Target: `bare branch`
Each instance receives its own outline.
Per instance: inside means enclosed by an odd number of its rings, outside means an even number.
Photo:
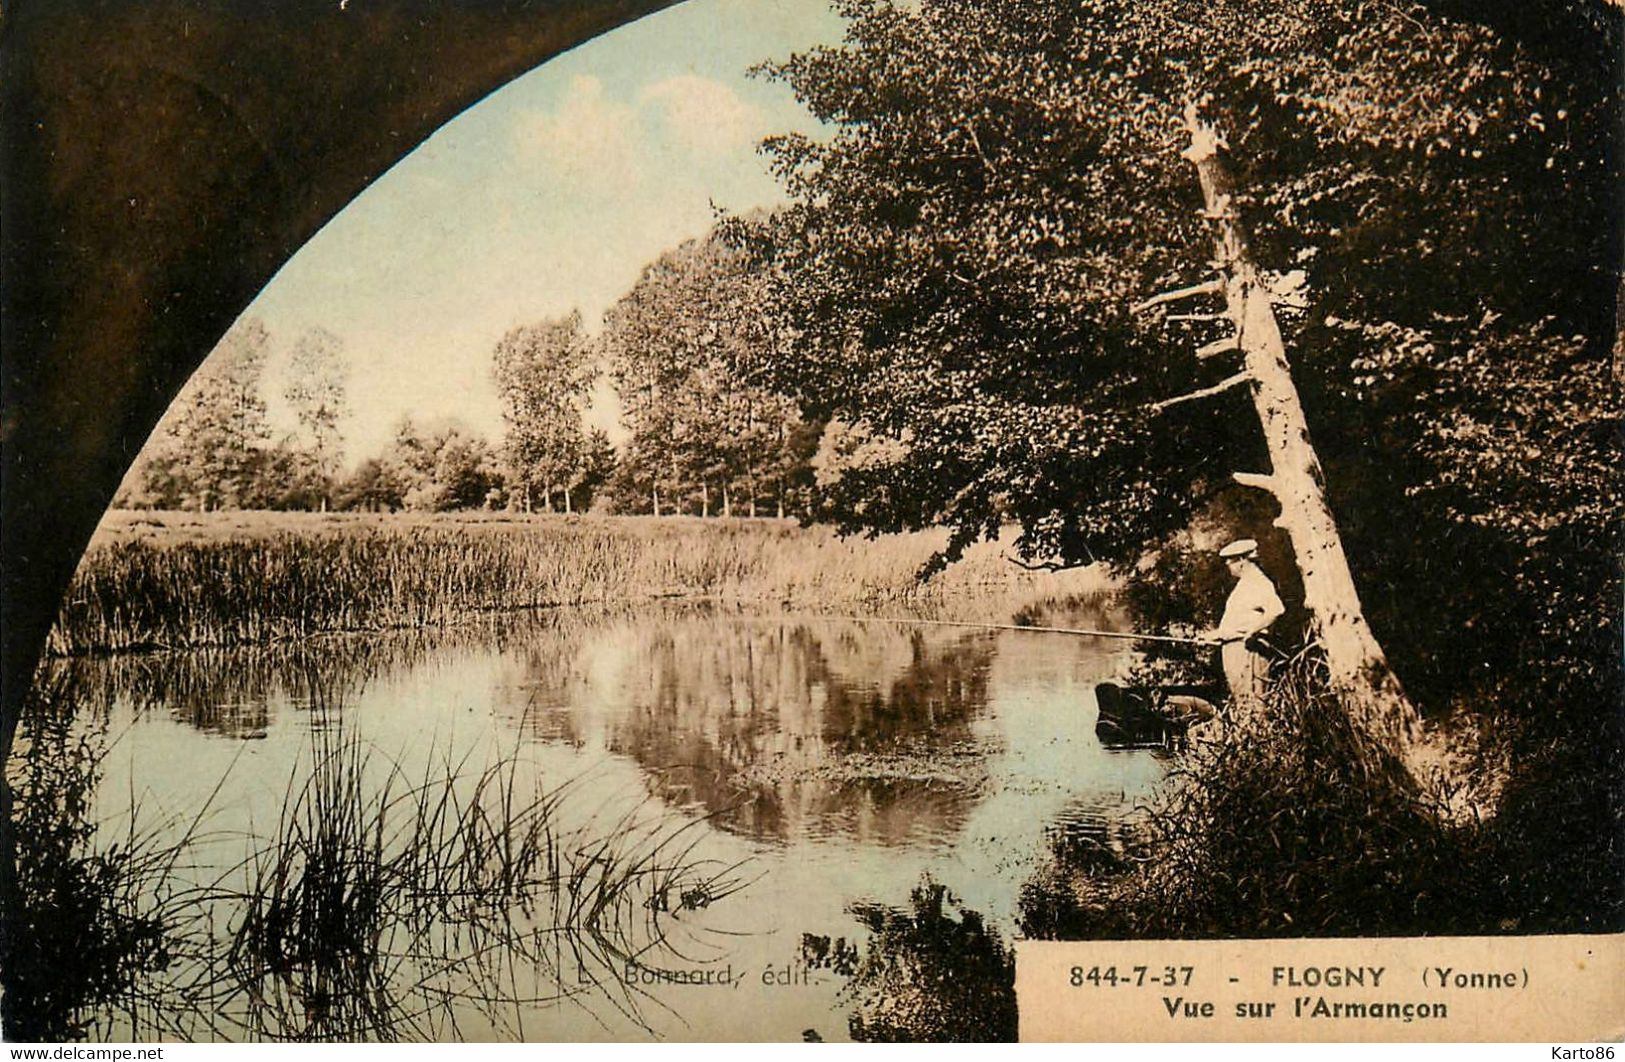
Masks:
[[[1202,360],[1240,349],[1239,334],[1215,341],[1207,344],[1197,350],[1196,355],[1198,359]]]
[[[997,170],[987,156],[972,123],[967,122],[965,128],[976,154],[989,174],[997,176]]]
[[[1152,413],[1159,413],[1173,406],[1219,394],[1238,386],[1251,380],[1251,375],[1246,371],[1241,371],[1212,386],[1151,404],[1148,408]]]
[[[1006,561],[1025,570],[1032,571],[1056,572],[1086,567],[1094,560],[1084,560],[1069,562],[1055,561],[1029,562],[1007,552],[1002,555]]]
[[[1211,280],[1182,289],[1161,293],[1130,307],[1131,314],[1137,314],[1159,305],[1179,300],[1207,295],[1223,294],[1223,283],[1219,280]]]
[[[1228,314],[1220,312],[1212,313],[1170,314],[1163,319],[1167,322],[1209,322],[1228,319]]]
[[[1231,475],[1234,481],[1243,486],[1253,487],[1273,494],[1278,492],[1278,484],[1274,477],[1269,474],[1243,472],[1235,472]]]

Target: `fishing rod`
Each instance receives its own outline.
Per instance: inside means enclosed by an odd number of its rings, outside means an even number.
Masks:
[[[1219,645],[1218,641],[1207,638],[1146,634],[1096,629],[943,620],[890,616],[854,616],[828,617],[861,622],[885,622],[905,624],[1038,633],[1051,633],[1124,640],[1212,646]]]

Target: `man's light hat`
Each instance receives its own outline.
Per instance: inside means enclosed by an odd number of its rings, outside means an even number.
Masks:
[[[1223,559],[1249,557],[1256,553],[1258,544],[1254,539],[1241,539],[1232,542],[1220,549],[1219,554]]]

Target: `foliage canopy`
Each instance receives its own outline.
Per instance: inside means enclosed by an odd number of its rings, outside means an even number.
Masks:
[[[923,0],[917,6],[849,0],[847,41],[763,66],[833,130],[824,138],[781,136],[767,145],[792,204],[769,220],[730,227],[773,270],[775,304],[796,340],[766,371],[815,415],[847,422],[894,444],[828,485],[823,510],[850,530],[886,531],[946,522],[957,530],[949,554],[1013,521],[1027,558],[1129,560],[1263,459],[1256,421],[1238,390],[1158,410],[1155,404],[1214,384],[1234,369],[1225,359],[1193,356],[1229,324],[1177,318],[1190,304],[1131,313],[1142,298],[1203,280],[1212,254],[1179,115],[1195,99],[1225,134],[1256,259],[1274,275],[1284,334],[1357,572],[1393,587],[1435,565],[1458,566],[1468,585],[1505,586],[1418,617],[1413,600],[1377,600],[1388,626],[1433,624],[1431,642],[1471,621],[1484,655],[1504,653],[1511,638],[1590,671],[1600,657],[1597,618],[1615,615],[1618,403],[1610,371],[1619,238],[1618,161],[1609,146],[1618,118],[1619,9],[1598,3],[1544,4],[1545,19],[1522,18],[1507,7],[1284,0],[1265,18],[1244,1]]]

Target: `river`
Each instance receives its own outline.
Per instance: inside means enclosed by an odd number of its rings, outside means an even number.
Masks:
[[[675,609],[651,613],[512,617],[445,632],[317,638],[298,646],[135,655],[56,663],[108,735],[93,812],[105,842],[136,820],[148,833],[193,837],[185,872],[192,882],[242,877],[245,839],[272,846],[297,790],[336,731],[362,756],[366,785],[408,790],[399,780],[473,775],[492,763],[516,764],[521,786],[559,792],[548,829],[568,861],[630,859],[631,848],[582,854],[603,838],[634,835],[682,864],[660,896],[625,905],[626,932],[555,938],[546,962],[527,948],[501,961],[458,954],[469,945],[455,933],[438,938],[446,968],[429,974],[421,952],[373,977],[380,993],[404,977],[425,1001],[408,1023],[345,1028],[334,1003],[291,974],[269,1003],[264,985],[210,994],[209,1015],[192,1026],[166,1015],[170,1034],[240,1037],[346,1035],[452,1038],[797,1040],[847,1038],[854,1008],[874,1008],[878,987],[851,979],[856,963],[829,960],[863,953],[886,911],[907,923],[933,888],[946,889],[947,915],[1005,945],[1018,936],[1020,893],[1062,830],[1111,839],[1163,778],[1167,760],[1149,751],[1105,749],[1095,737],[1094,683],[1123,675],[1135,658],[1125,643],[1053,634],[920,627],[888,622]],[[138,1011],[105,1031],[142,1033]],[[229,907],[210,916],[214,934],[239,917]],[[528,907],[521,916],[534,930],[548,915]],[[184,1006],[174,992],[151,1007]]]

